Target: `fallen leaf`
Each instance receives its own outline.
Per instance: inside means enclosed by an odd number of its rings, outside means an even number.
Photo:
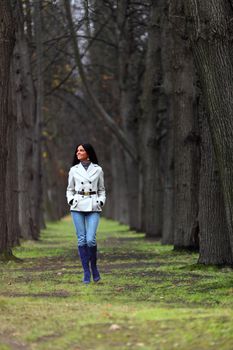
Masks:
[[[109,329],[109,330],[113,331],[121,329],[121,327],[120,326],[116,324],[112,324]]]
[[[138,342],[140,343],[136,343],[136,346],[143,347],[144,345],[144,343]]]

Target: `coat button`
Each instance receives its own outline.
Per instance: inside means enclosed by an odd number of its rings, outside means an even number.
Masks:
[[[81,197],[84,198],[84,196]]]
[[[84,191],[84,189],[81,190]]]
[[[96,202],[98,203],[100,201],[97,200]]]
[[[80,183],[83,184],[83,182]]]
[[[92,182],[89,181],[90,185]]]

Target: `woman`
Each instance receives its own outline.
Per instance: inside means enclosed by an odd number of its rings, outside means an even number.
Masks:
[[[100,279],[100,275],[97,266],[97,255],[96,232],[99,222],[101,212],[106,199],[104,183],[104,176],[102,168],[98,164],[97,156],[93,148],[90,144],[79,144],[76,148],[73,164],[69,172],[68,185],[66,195],[68,204],[70,205],[71,214],[76,230],[78,241],[78,249],[84,272],[83,283],[90,283],[91,275],[90,266],[94,282],[98,282]]]

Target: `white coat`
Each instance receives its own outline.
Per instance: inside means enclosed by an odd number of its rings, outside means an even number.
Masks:
[[[86,212],[93,211],[102,211],[102,207],[100,202],[105,203],[106,197],[104,183],[104,174],[102,168],[98,165],[91,162],[89,166],[86,170],[81,163],[80,163],[70,168],[68,180],[68,185],[66,193],[67,201],[70,206],[70,210],[75,211],[82,211]],[[78,194],[78,191],[82,191],[86,192],[95,191],[97,194],[87,195]],[[73,200],[72,204],[69,203]]]

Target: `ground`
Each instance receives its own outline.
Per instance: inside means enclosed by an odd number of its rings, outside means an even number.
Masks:
[[[113,349],[170,350],[174,349],[185,350],[197,350],[214,349],[233,350],[233,271],[228,268],[203,267],[197,264],[197,253],[174,252],[172,246],[162,246],[159,241],[145,239],[144,234],[129,231],[128,227],[102,218],[98,233],[99,265],[102,278],[101,282],[88,285],[82,284],[82,270],[77,254],[75,233],[69,216],[56,223],[48,223],[38,242],[23,242],[21,247],[15,249],[14,254],[23,260],[18,262],[12,261],[0,264],[0,350],[16,349],[55,350],[106,350]]]

